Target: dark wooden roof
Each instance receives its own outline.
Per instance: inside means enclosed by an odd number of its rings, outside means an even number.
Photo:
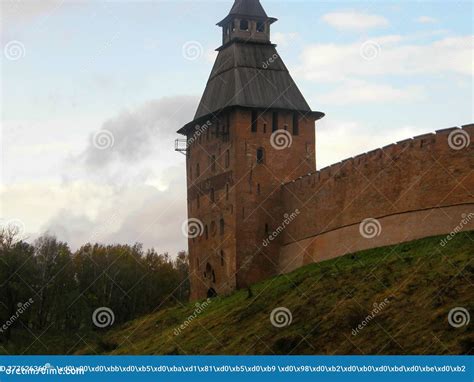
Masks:
[[[228,108],[237,106],[249,108],[268,109],[282,109],[299,111],[305,113],[310,113],[311,109],[291,77],[286,67],[277,52],[274,45],[268,44],[234,42],[219,52],[203,95],[194,118],[194,121]]]
[[[228,20],[234,17],[239,16],[244,16],[248,18],[267,20],[271,19],[267,15],[264,9],[259,0],[235,0],[234,4],[229,13],[224,19],[217,24],[221,26]]]
[[[229,13],[231,15],[240,15],[257,17],[262,18],[267,18],[267,15],[259,0],[236,0],[234,4]]]

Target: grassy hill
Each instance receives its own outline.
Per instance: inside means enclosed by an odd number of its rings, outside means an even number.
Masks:
[[[454,328],[448,323],[448,315],[451,309],[461,306],[474,315],[474,231],[457,234],[444,248],[440,244],[441,237],[426,238],[400,245],[369,250],[317,264],[308,265],[289,274],[276,277],[253,286],[251,298],[246,290],[239,291],[227,297],[218,297],[207,302],[202,300],[198,308],[195,303],[165,309],[108,330],[100,330],[73,338],[41,336],[40,341],[48,350],[38,342],[28,348],[25,353],[128,354],[459,354],[474,353],[474,333],[471,325]],[[291,312],[291,325],[281,327],[273,326],[269,318],[273,310],[282,306]],[[25,350],[17,346],[14,352],[21,353]],[[361,325],[357,333],[352,331]]]
[[[474,335],[471,325],[455,328],[448,323],[448,314],[454,307],[464,307],[472,314],[474,310],[474,232],[458,234],[446,247],[440,246],[441,237],[428,238],[396,246],[375,249],[304,267],[290,274],[273,278],[252,287],[253,298],[244,290],[227,297],[218,297],[200,309],[193,303],[180,307],[175,307],[140,318],[108,332],[99,340],[83,348],[81,353],[142,354],[457,354],[474,352]],[[291,313],[293,322],[288,326],[277,328],[270,321],[271,312],[277,307],[286,307]],[[372,313],[374,317],[355,335],[351,332]],[[194,316],[179,333],[175,332],[190,316]]]

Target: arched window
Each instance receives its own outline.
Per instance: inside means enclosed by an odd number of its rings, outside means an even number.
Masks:
[[[264,163],[265,156],[264,149],[262,148],[258,148],[256,154],[256,158],[257,164],[261,164]]]
[[[244,31],[248,31],[249,29],[249,24],[248,20],[242,19],[244,20],[240,20],[240,30]]]

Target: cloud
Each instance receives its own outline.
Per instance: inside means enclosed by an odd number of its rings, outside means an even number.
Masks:
[[[325,167],[343,160],[396,142],[405,139],[421,134],[431,132],[415,126],[406,126],[396,129],[381,129],[380,126],[372,125],[363,125],[354,121],[332,120],[326,117],[316,123],[316,145],[317,165],[318,169]]]
[[[388,75],[430,75],[453,74],[467,76],[472,76],[474,72],[472,65],[472,36],[464,36],[448,37],[424,44],[415,44],[409,43],[402,36],[393,35],[379,37],[347,44],[316,44],[308,46],[304,49],[300,57],[301,65],[295,69],[295,73],[305,79],[323,82],[341,81],[361,77],[374,77]],[[363,50],[372,47],[374,51],[368,53]]]
[[[340,11],[326,14],[322,16],[322,20],[331,26],[337,29],[342,30],[364,30],[379,27],[385,27],[389,25],[388,20],[382,16],[373,14],[363,13],[355,11]]]
[[[99,168],[107,166],[115,162],[128,165],[140,162],[147,158],[153,153],[157,154],[162,150],[170,152],[177,130],[192,119],[198,102],[197,97],[189,96],[177,96],[150,101],[131,111],[126,111],[115,117],[111,118],[103,123],[102,129],[97,131],[90,136],[88,146],[79,158],[90,168]]]
[[[104,122],[98,132],[108,131],[113,138],[111,147],[102,150],[93,142],[94,133],[84,142],[86,147],[54,166],[57,179],[47,178],[22,183],[11,182],[0,189],[0,199],[3,204],[2,217],[23,220],[28,237],[33,240],[40,234],[47,231],[70,244],[74,250],[86,242],[117,243],[127,243],[142,242],[146,248],[155,247],[159,252],[167,251],[174,255],[178,250],[186,249],[187,241],[182,235],[181,226],[186,217],[186,190],[185,157],[174,151],[174,140],[177,136],[176,131],[192,119],[197,103],[197,96],[178,96],[149,101],[131,110],[120,113]],[[47,148],[40,147],[40,153],[48,152]]]
[[[422,24],[427,24],[436,23],[437,21],[438,20],[434,18],[429,16],[421,16],[417,18],[416,17],[415,21]]]
[[[299,38],[299,34],[295,32],[284,33],[280,32],[276,32],[272,34],[272,42],[280,46],[281,47],[285,47],[289,45],[290,43]]]
[[[413,101],[422,99],[424,95],[423,89],[418,86],[410,86],[399,88],[386,84],[374,83],[358,80],[347,80],[340,86],[332,90],[321,95],[317,100],[322,103],[339,105],[344,104],[355,104],[367,102],[374,103],[409,101]]]

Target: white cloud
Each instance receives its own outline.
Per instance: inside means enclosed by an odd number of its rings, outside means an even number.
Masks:
[[[428,24],[435,23],[438,21],[434,18],[429,16],[421,16],[417,18],[416,17],[415,21],[422,24]]]
[[[316,143],[317,165],[319,169],[366,152],[421,134],[430,132],[414,126],[406,126],[396,129],[382,129],[378,126],[364,126],[357,122],[351,121],[332,120],[326,117],[316,123]]]
[[[379,27],[384,27],[389,25],[388,20],[382,16],[373,14],[363,13],[355,11],[341,11],[339,12],[334,12],[323,15],[322,18],[326,23],[333,27],[337,29],[344,30],[362,30]]]
[[[280,46],[281,47],[285,47],[298,38],[299,38],[299,34],[295,32],[284,33],[280,32],[276,32],[272,34],[272,42]]]
[[[460,36],[443,38],[427,44],[419,44],[405,43],[404,37],[396,36],[385,36],[369,39],[377,46],[378,51],[375,58],[369,60],[365,59],[361,51],[367,41],[360,41],[349,44],[318,44],[307,46],[301,54],[301,64],[294,72],[305,79],[325,82],[340,81],[357,77],[368,77],[390,75],[410,75],[414,74],[427,75],[455,74],[468,76],[472,76],[474,72],[472,64],[472,36]]]
[[[317,100],[322,104],[334,104],[338,105],[345,104],[354,104],[368,102],[375,103],[407,101],[413,101],[422,99],[424,95],[422,88],[415,86],[409,86],[401,88],[397,88],[387,84],[373,83],[357,80],[349,80],[344,82],[333,90],[332,90],[321,95]]]

